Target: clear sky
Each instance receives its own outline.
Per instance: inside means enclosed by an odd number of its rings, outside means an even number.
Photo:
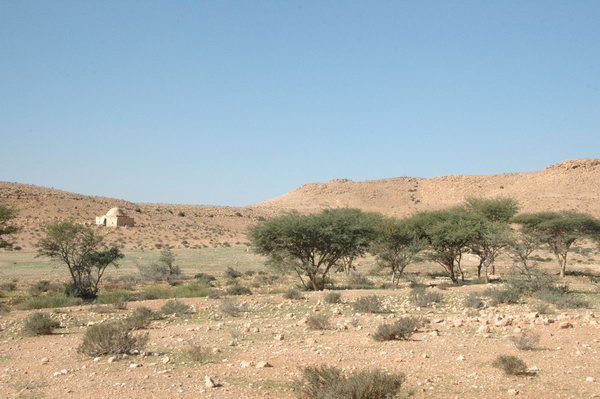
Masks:
[[[205,204],[246,205],[282,194],[301,184],[335,178],[366,179],[399,176],[428,176],[536,170],[563,159],[600,156],[600,0],[431,1],[267,0],[213,1],[59,1],[0,0],[0,180],[36,184],[86,194],[103,195],[136,201]]]

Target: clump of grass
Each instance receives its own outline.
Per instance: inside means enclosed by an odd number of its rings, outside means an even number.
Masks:
[[[525,329],[521,331],[518,335],[511,337],[511,340],[514,344],[517,349],[522,350],[532,350],[536,347],[539,342],[540,338],[540,334],[530,330]]]
[[[56,328],[60,327],[60,323],[52,318],[48,314],[41,312],[37,312],[32,314],[31,314],[25,319],[22,330],[22,333],[27,336],[44,335],[48,335],[53,333]]]
[[[468,308],[479,309],[484,307],[485,305],[482,299],[478,293],[474,293],[472,292],[465,298],[462,305]]]
[[[148,338],[147,334],[134,336],[131,331],[125,324],[113,322],[114,323],[107,323],[94,325],[87,328],[82,343],[78,349],[78,351],[87,355],[95,357],[110,354],[130,354],[134,352],[143,350],[147,342]]]
[[[355,312],[362,313],[383,313],[383,311],[380,298],[375,295],[368,296],[362,297],[356,300],[353,304],[353,308]]]
[[[219,299],[223,296],[223,292],[220,290],[215,289],[211,289],[208,294],[207,297],[211,299]]]
[[[203,297],[207,296],[212,288],[198,282],[193,282],[191,283],[183,284],[176,286],[167,287],[161,286],[151,286],[146,288],[140,295],[140,299],[145,300],[159,299],[178,298]]]
[[[414,305],[418,307],[427,307],[434,303],[440,303],[443,299],[443,295],[440,293],[428,290],[424,287],[417,287],[412,289],[409,298],[411,302]]]
[[[523,375],[527,374],[527,368],[526,364],[522,360],[515,356],[509,355],[499,355],[492,364],[493,366],[502,370],[505,374],[510,375]]]
[[[348,285],[351,287],[360,289],[361,288],[369,288],[373,287],[373,282],[365,276],[362,274],[357,272],[353,272],[348,276],[347,281]]]
[[[103,292],[97,297],[96,302],[100,304],[105,304],[120,305],[127,302],[136,299],[133,293],[129,291],[122,289],[107,292]]]
[[[142,306],[135,309],[124,321],[127,327],[133,330],[144,329],[150,325],[151,321],[155,320],[159,318],[158,314],[152,310],[146,307]]]
[[[282,294],[282,297],[285,299],[299,300],[304,299],[304,297],[300,291],[296,289],[290,289]]]
[[[389,374],[379,369],[369,370],[364,370],[357,373],[345,376],[340,369],[328,366],[321,366],[317,367],[308,367],[304,369],[302,379],[296,383],[296,389],[300,399],[388,399],[397,398],[400,392],[401,386],[405,382],[405,378],[403,374]]]
[[[325,303],[332,304],[336,304],[341,302],[341,294],[337,292],[330,292],[326,294],[323,299]]]
[[[191,345],[184,350],[184,356],[188,359],[194,362],[203,364],[208,363],[212,360],[213,354],[212,356],[212,351],[208,348],[197,345]]]
[[[180,317],[190,313],[191,311],[191,307],[185,303],[175,300],[168,300],[160,309],[160,313],[164,315],[175,315]]]
[[[0,302],[0,315],[4,315],[9,313],[10,312],[10,308],[4,303]]]
[[[503,290],[491,289],[485,290],[483,294],[490,297],[490,303],[492,306],[496,306],[500,304],[515,304],[520,302],[521,296],[521,292],[517,289],[509,287],[510,288],[502,289]]]
[[[82,305],[83,301],[81,298],[69,297],[62,295],[51,295],[47,296],[34,297],[30,299],[22,304],[22,308],[30,310],[74,306]]]
[[[542,290],[541,290],[534,293],[534,297],[541,300],[552,304],[559,309],[576,308],[585,308],[590,306],[588,302],[569,293],[566,288],[560,289],[547,288]]]
[[[216,281],[216,277],[212,275],[205,273],[198,273],[193,277],[196,279],[200,282],[205,284],[208,285],[214,281]]]
[[[236,317],[242,310],[240,306],[232,302],[225,300],[220,303],[218,307],[218,311],[233,317]]]
[[[422,322],[418,318],[410,317],[402,317],[392,324],[383,324],[379,326],[373,337],[376,341],[402,340],[406,340],[410,338],[414,332],[418,329]]]
[[[307,325],[309,329],[314,330],[325,330],[330,328],[330,324],[329,319],[327,316],[318,314],[313,314],[307,317]]]
[[[535,312],[541,314],[550,314],[552,313],[552,309],[550,307],[547,303],[539,302],[532,305],[531,309]]]
[[[14,282],[8,282],[0,284],[0,290],[4,291],[9,292],[15,291],[17,287],[17,284]]]
[[[57,287],[53,286],[49,281],[45,280],[41,280],[33,284],[29,289],[29,294],[32,296],[38,296],[44,293],[51,291],[56,291]]]
[[[252,295],[252,291],[248,288],[244,286],[235,284],[234,286],[230,287],[226,290],[226,294],[229,295],[237,295],[235,296],[244,295]]]

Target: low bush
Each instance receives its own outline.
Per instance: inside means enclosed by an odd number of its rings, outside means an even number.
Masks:
[[[37,312],[32,314],[31,314],[25,319],[22,330],[23,334],[28,336],[41,335],[45,335],[52,334],[56,328],[60,327],[60,323],[52,318],[48,314],[41,312]]]
[[[314,314],[307,317],[307,325],[309,329],[314,330],[325,330],[330,328],[330,325],[329,318],[324,315]]]
[[[350,287],[359,289],[362,288],[372,288],[374,284],[373,283],[372,281],[362,274],[357,272],[352,272],[348,277],[346,281],[347,281],[347,283]]]
[[[10,308],[4,303],[0,302],[0,315],[4,315],[10,313]]]
[[[138,264],[136,266],[138,270],[139,275],[145,280],[155,281],[159,281],[166,280],[170,274],[169,269],[167,265],[162,263],[152,263],[148,265]]]
[[[14,282],[8,282],[0,284],[0,290],[10,292],[16,290],[17,286],[18,285]]]
[[[400,392],[401,386],[405,382],[405,378],[403,374],[389,374],[379,369],[371,370],[365,370],[345,376],[340,369],[328,366],[320,366],[318,367],[308,367],[304,369],[302,379],[296,383],[296,390],[300,399],[390,399],[397,398]]]
[[[87,328],[82,343],[78,349],[78,351],[89,356],[95,357],[110,354],[129,354],[143,350],[147,342],[148,338],[147,334],[134,336],[129,328],[123,323],[113,322],[94,325]]]
[[[285,299],[299,300],[304,299],[304,297],[300,291],[296,289],[290,289],[282,294],[282,297]]]
[[[527,374],[527,366],[522,360],[515,356],[509,355],[499,355],[492,364],[493,366],[502,370],[505,374],[510,375],[522,375]]]
[[[194,278],[207,285],[209,285],[211,282],[216,281],[216,277],[212,275],[205,273],[198,273],[194,275]]]
[[[142,306],[135,309],[124,321],[125,325],[132,330],[143,329],[147,328],[150,325],[151,321],[158,319],[159,315],[151,309]]]
[[[483,294],[490,297],[490,303],[492,306],[496,306],[500,304],[514,304],[519,302],[521,297],[521,293],[519,290],[512,288],[507,288],[505,289],[491,289],[485,290]]]
[[[540,334],[526,329],[521,331],[518,335],[511,337],[511,340],[517,349],[522,350],[532,350],[536,347],[539,342],[540,338]]]
[[[212,360],[213,354],[212,356],[212,351],[208,348],[197,345],[191,345],[184,350],[184,356],[191,361],[203,364],[208,363]]]
[[[407,340],[418,329],[422,322],[418,318],[410,317],[404,317],[391,324],[384,324],[380,325],[375,333],[374,332],[373,338],[378,341],[401,340]]]
[[[46,280],[42,280],[35,283],[31,286],[29,288],[29,294],[32,296],[38,296],[44,293],[51,291],[57,291],[58,289],[59,288],[53,285],[48,281]]]
[[[409,298],[412,304],[418,307],[427,307],[434,303],[439,303],[443,301],[443,294],[429,290],[423,287],[417,287],[412,289]]]
[[[534,312],[541,314],[552,314],[552,310],[548,304],[547,303],[539,302],[531,306],[531,310]]]
[[[126,302],[131,301],[136,299],[134,293],[123,289],[118,290],[105,292],[101,292],[97,297],[96,302],[100,304],[121,304]]]
[[[160,309],[160,313],[164,315],[175,315],[180,317],[190,313],[191,311],[191,307],[185,303],[175,300],[168,300]]]
[[[325,303],[332,304],[336,304],[341,302],[341,294],[337,292],[330,292],[326,294],[323,299]]]
[[[228,267],[224,273],[224,276],[229,279],[236,279],[241,277],[242,275],[242,273],[236,270],[231,267]]]
[[[198,282],[192,282],[190,283],[184,284],[172,287],[156,286],[150,286],[143,290],[139,295],[140,299],[145,300],[177,298],[203,297],[207,296],[211,289],[205,285]]]
[[[228,301],[224,300],[226,301],[221,302],[218,307],[218,311],[233,317],[236,317],[242,310],[240,306],[232,302]]]
[[[228,295],[237,295],[235,296],[244,295],[252,295],[252,291],[248,288],[244,286],[238,285],[234,285],[234,286],[227,288],[226,293]]]
[[[211,299],[220,299],[223,295],[224,294],[223,291],[216,289],[211,289],[208,294],[207,297]]]
[[[83,301],[81,298],[69,297],[62,295],[45,296],[35,297],[30,299],[22,304],[21,304],[20,308],[31,310],[40,309],[65,307],[82,305]]]
[[[470,293],[464,300],[462,305],[468,308],[479,309],[484,307],[485,305],[482,299],[478,293]]]
[[[362,297],[356,300],[353,304],[353,308],[355,312],[362,313],[384,313],[381,302],[380,298],[375,295]]]
[[[577,308],[584,308],[589,307],[589,303],[583,299],[577,297],[569,293],[567,289],[546,288],[546,289],[541,290],[534,293],[534,297],[538,299],[552,304],[560,309]]]

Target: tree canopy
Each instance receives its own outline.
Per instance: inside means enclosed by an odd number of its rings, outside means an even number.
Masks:
[[[45,256],[65,264],[69,271],[73,281],[67,293],[84,298],[93,298],[97,296],[100,281],[107,267],[111,265],[118,266],[117,261],[124,256],[117,247],[106,248],[102,245],[103,237],[99,235],[91,228],[71,221],[58,221],[48,225],[45,230],[45,237],[38,242],[38,256]]]
[[[9,248],[13,245],[4,237],[16,233],[19,229],[11,223],[17,214],[17,210],[1,203],[0,204],[0,248]]]
[[[298,275],[302,283],[306,288],[314,290],[323,290],[325,285],[327,274],[333,269],[344,269],[344,262],[365,254],[376,233],[377,215],[363,212],[357,209],[345,208],[325,210],[317,214],[303,215],[295,212],[260,223],[250,229],[248,237],[255,252],[267,256],[270,264],[285,270],[292,270]]]

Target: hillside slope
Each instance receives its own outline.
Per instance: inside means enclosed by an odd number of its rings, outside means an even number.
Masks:
[[[522,211],[534,211],[572,209],[600,216],[600,157],[565,161],[554,164],[540,171],[486,175],[453,175],[429,178],[403,177],[361,181],[354,181],[346,179],[337,179],[322,183],[313,183],[305,184],[286,194],[254,205],[256,207],[275,209],[296,209],[307,212],[329,207],[355,207],[396,216],[406,216],[420,211],[437,209],[461,203],[465,198],[473,196],[484,197],[506,196],[518,199]]]

